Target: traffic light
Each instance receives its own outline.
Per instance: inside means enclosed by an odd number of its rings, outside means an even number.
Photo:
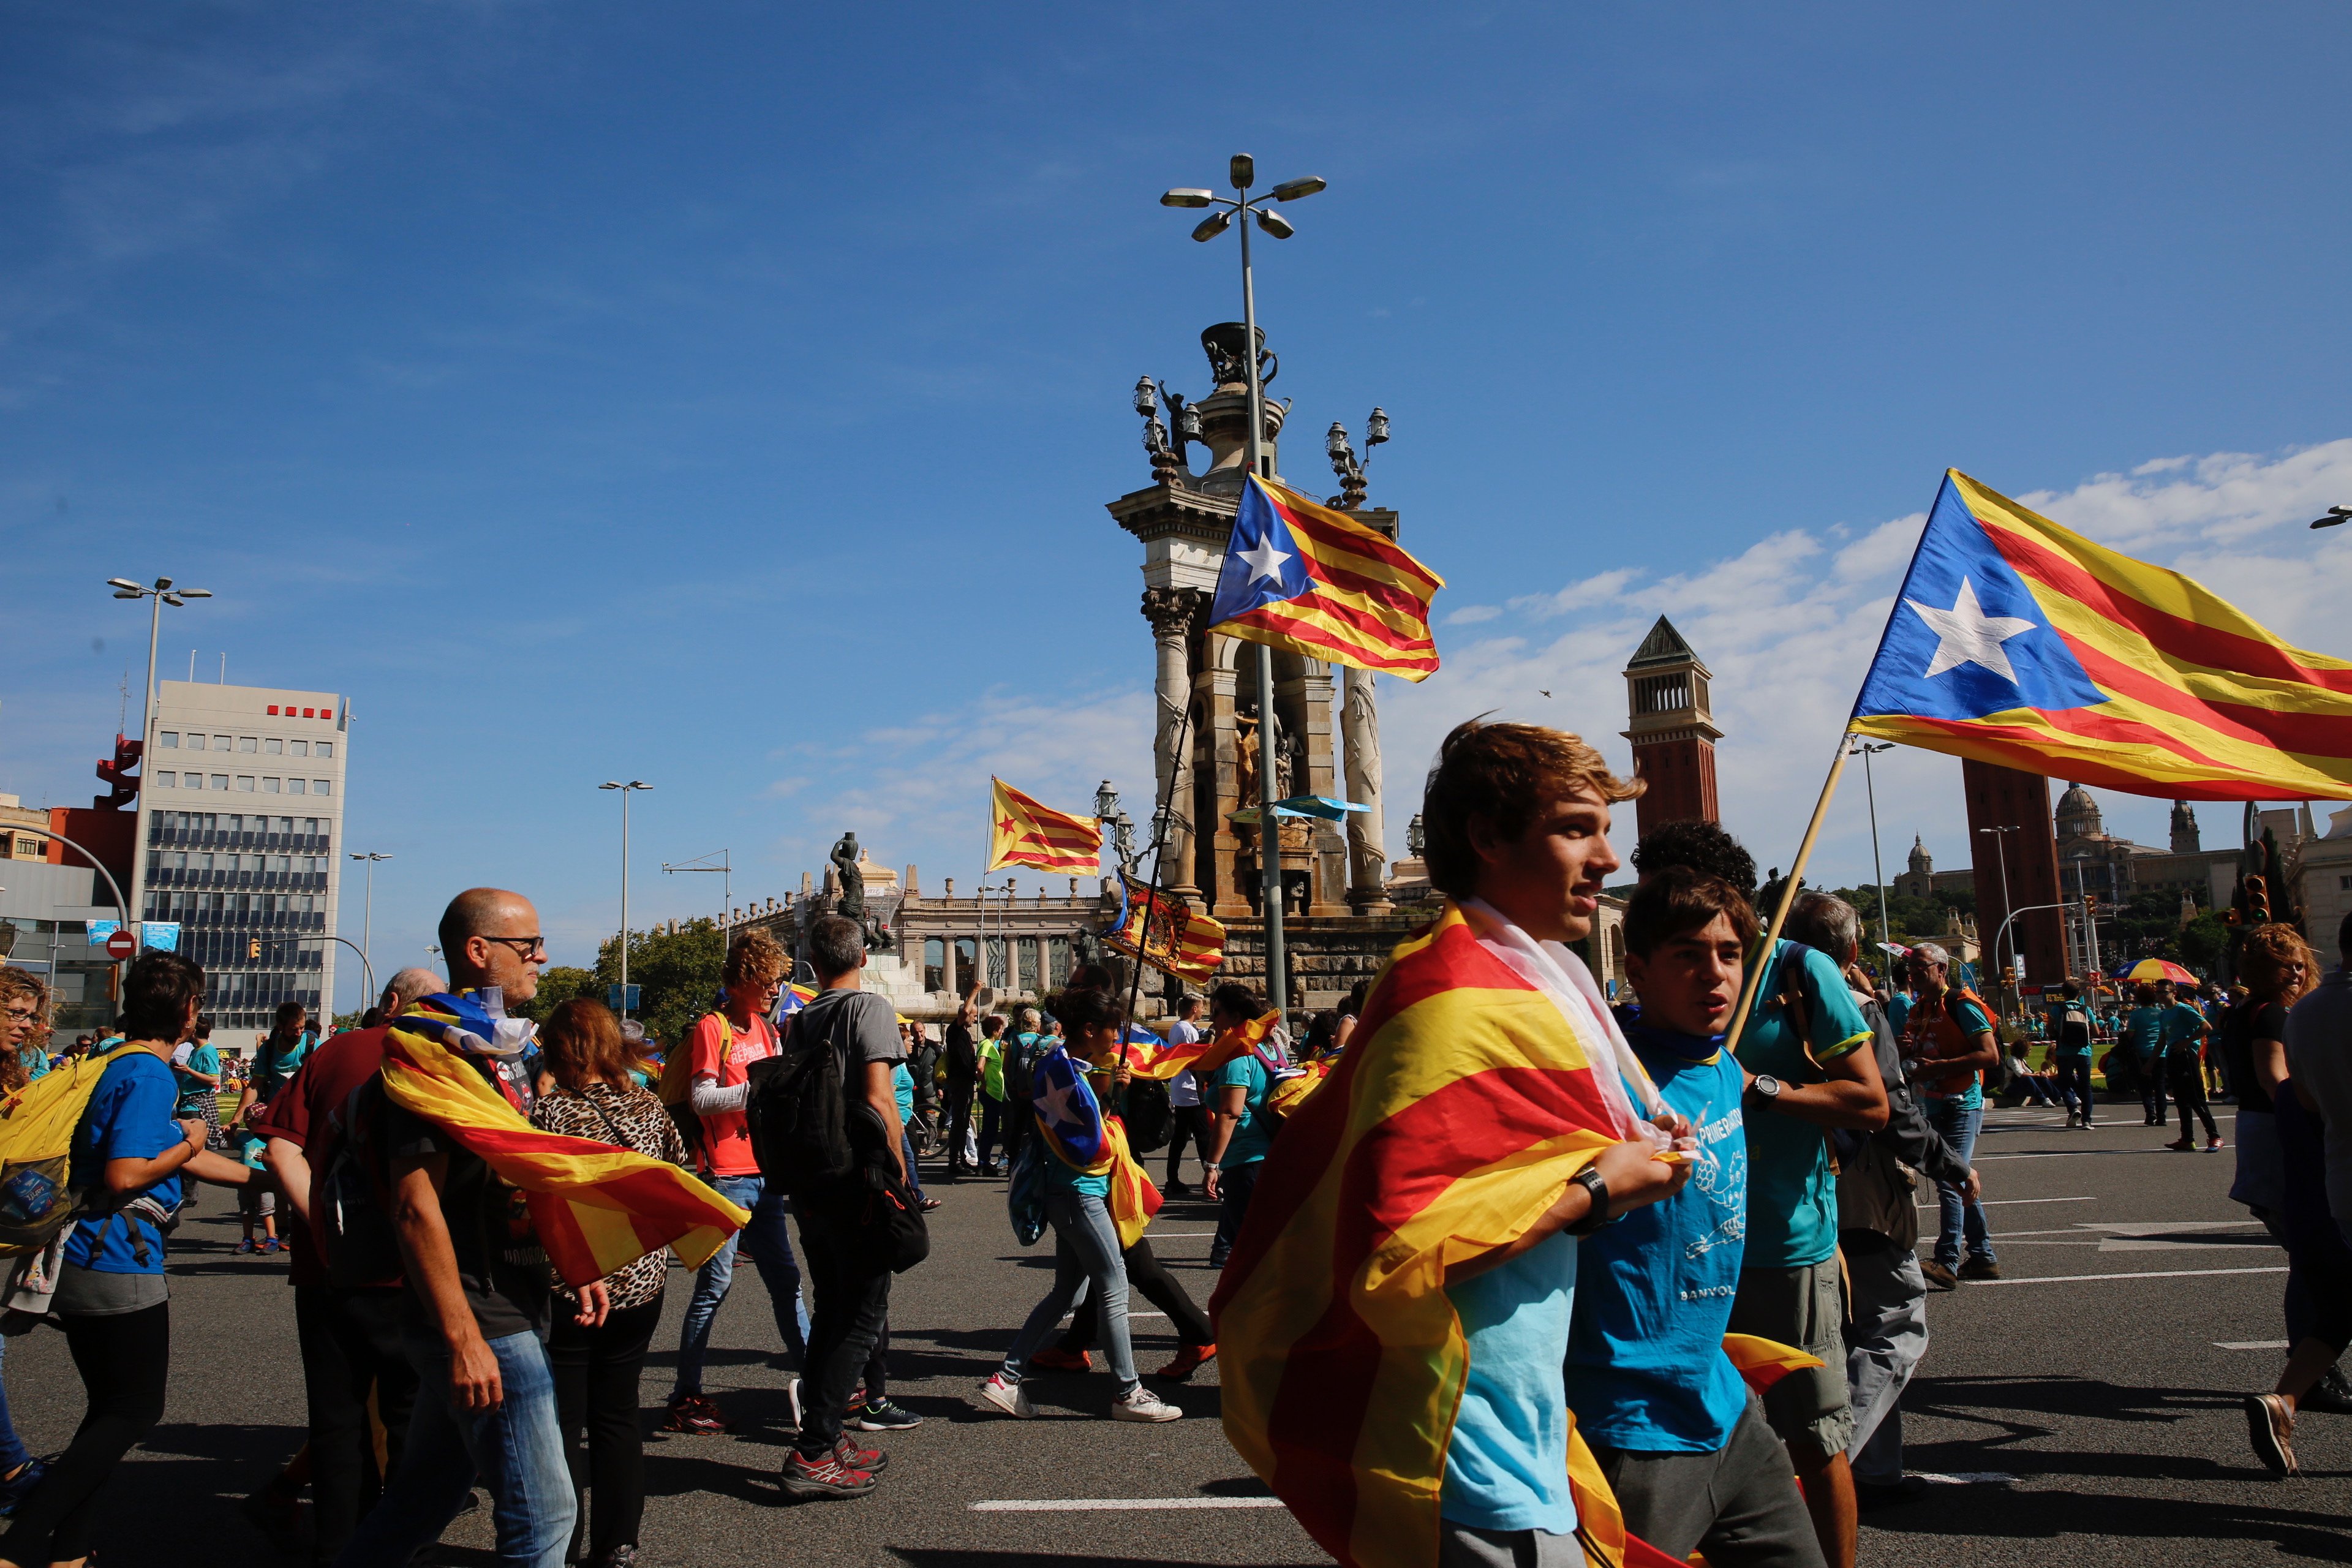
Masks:
[[[2258,875],[2248,875],[2244,879],[2248,921],[2250,924],[2258,925],[2271,922],[2272,919],[2265,878]]]
[[[2004,989],[2014,990],[2018,984],[2018,971],[2014,961],[2004,964],[2001,973],[2001,984]]]
[[[249,940],[248,948],[248,960],[258,960],[261,956],[261,941],[257,938]]]

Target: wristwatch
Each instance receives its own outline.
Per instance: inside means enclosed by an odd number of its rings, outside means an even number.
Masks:
[[[1581,1184],[1590,1194],[1591,1205],[1587,1215],[1566,1229],[1566,1234],[1580,1237],[1595,1233],[1612,1220],[1609,1212],[1611,1198],[1605,1180],[1592,1164],[1588,1164],[1570,1178],[1570,1184]]]
[[[1752,1090],[1769,1104],[1776,1103],[1783,1087],[1780,1079],[1771,1075],[1759,1073],[1755,1076],[1752,1085]]]

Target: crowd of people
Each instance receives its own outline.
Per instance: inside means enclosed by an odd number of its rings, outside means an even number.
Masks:
[[[168,1238],[194,1181],[237,1191],[246,1251],[289,1251],[309,1445],[251,1506],[265,1517],[310,1488],[317,1563],[404,1565],[483,1490],[502,1562],[625,1568],[639,1550],[645,1500],[638,1385],[662,1318],[672,1258],[657,1247],[592,1281],[557,1270],[511,1184],[461,1127],[386,1088],[399,1033],[455,1009],[472,1091],[530,1128],[694,1173],[742,1218],[691,1270],[664,1426],[709,1436],[736,1425],[703,1384],[711,1338],[743,1252],[766,1285],[794,1432],[777,1484],[793,1500],[873,1493],[891,1458],[866,1439],[919,1424],[889,1393],[891,1282],[923,1253],[922,1147],[937,1144],[936,1181],[1005,1180],[1017,1229],[1054,1238],[1053,1280],[971,1398],[982,1410],[1026,1419],[1036,1373],[1108,1371],[1115,1421],[1159,1424],[1183,1415],[1159,1392],[1218,1357],[1217,1321],[1151,1251],[1144,1163],[1164,1152],[1162,1192],[1179,1194],[1188,1150],[1220,1215],[1210,1262],[1239,1267],[1265,1243],[1263,1197],[1316,1177],[1279,1109],[1302,1065],[1340,1066],[1315,1093],[1345,1096],[1349,1058],[1394,1050],[1382,991],[1310,1022],[1297,1049],[1242,984],[1184,996],[1140,1048],[1126,994],[1092,966],[1044,1003],[985,1014],[969,1000],[933,1042],[864,984],[864,931],[827,916],[806,933],[814,1000],[786,1001],[795,957],[757,929],[730,943],[718,1002],[667,1055],[593,999],[566,1000],[532,1030],[509,1016],[531,1001],[546,953],[534,906],[517,892],[474,888],[450,901],[438,931],[449,974],[401,971],[362,1026],[322,1039],[292,1010],[236,1074],[204,1026],[204,972],[179,953],[144,952],[125,977],[119,1038],[93,1041],[68,1180],[84,1207],[56,1237],[47,1303],[87,1391],[87,1413],[66,1450],[45,1464],[17,1441],[0,1390],[0,1568],[87,1561],[110,1474],[162,1415],[170,1353]],[[1445,1436],[1437,1562],[1486,1564],[1579,1562],[1569,1414],[1633,1532],[1664,1552],[1731,1568],[1853,1568],[1859,1515],[1917,1494],[1903,1466],[1901,1398],[1928,1349],[1928,1294],[2000,1275],[1972,1161],[1989,1085],[2021,1070],[1992,1011],[1933,943],[1913,948],[1891,985],[1864,970],[1857,913],[1832,894],[1801,890],[1768,947],[1753,858],[1717,824],[1675,822],[1639,838],[1624,923],[1629,993],[1605,1001],[1578,955],[1612,874],[1611,808],[1638,792],[1570,733],[1475,721],[1449,736],[1423,805],[1431,879],[1494,960],[1530,977],[1595,1060],[1618,1045],[1619,1140],[1560,1162],[1551,1205],[1440,1279],[1466,1345],[1466,1379]],[[2097,1124],[2094,1053],[2105,1042],[2145,1086],[2161,1064],[2188,1148],[2215,1060],[2239,1109],[2232,1193],[2287,1248],[2287,1371],[2247,1408],[2257,1455],[2290,1472],[2297,1411],[2352,1396],[2334,1370],[2352,1334],[2352,975],[2320,966],[2289,926],[2248,933],[2239,997],[2218,1016],[2159,984],[2116,1011],[2070,981],[2039,1026],[2070,1125]],[[47,995],[38,977],[0,969],[0,1092],[47,1071]],[[1130,1333],[1131,1293],[1168,1316],[1179,1351],[1146,1380]],[[1154,1074],[1150,1060],[1213,1041],[1243,1042],[1200,1073]],[[1760,1384],[1729,1347],[1760,1342],[1792,1353]],[[1922,1258],[1920,1183],[1937,1194],[1937,1231]],[[811,1164],[827,1134],[842,1158]]]

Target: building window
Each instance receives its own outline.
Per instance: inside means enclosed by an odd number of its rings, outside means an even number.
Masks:
[[[1057,990],[1063,987],[1068,980],[1071,964],[1071,942],[1067,937],[1055,936],[1047,939],[1049,988]]]
[[[159,735],[159,743],[161,747],[176,749],[179,745],[179,733],[175,731],[162,731]]]
[[[954,939],[956,954],[957,987],[958,991],[967,993],[982,983],[976,965],[977,949],[973,939],[966,937]]]
[[[157,776],[160,787],[176,787],[176,774],[171,772],[162,772]]]
[[[314,818],[304,818],[301,830],[307,835],[316,835],[320,829],[320,819]]]
[[[324,796],[331,794],[331,782],[325,779],[314,779],[310,781],[311,786],[310,793],[314,795]]]
[[[212,749],[226,752],[232,750],[232,737],[227,735],[215,735],[212,739]]]
[[[237,775],[236,784],[236,788],[240,792],[252,792],[255,788],[256,781],[253,776],[244,775]]]
[[[983,943],[986,955],[986,985],[995,989],[1004,989],[1009,987],[1007,963],[1006,939],[1002,936],[988,936]]]
[[[2352,876],[2344,876],[2339,878],[2339,887],[2341,890],[2352,891]]]
[[[1032,936],[1014,939],[1014,949],[1018,970],[1016,989],[1034,993],[1039,990],[1038,946],[1037,940]]]
[[[297,756],[305,756],[309,754],[309,742],[298,740],[291,742],[291,754]]]
[[[331,758],[334,753],[333,742],[320,742],[315,743],[314,750],[314,754],[319,757],[325,758]]]
[[[284,743],[279,738],[267,738],[264,742],[264,751],[266,754],[282,754]]]
[[[241,752],[256,752],[257,746],[257,737],[246,736],[239,738],[236,750]]]
[[[200,750],[205,749],[205,738],[203,734],[190,732],[187,737],[187,744],[190,749]]]
[[[943,939],[935,937],[925,939],[923,950],[923,983],[925,991],[938,991],[945,988],[944,964],[945,961],[945,943]]]

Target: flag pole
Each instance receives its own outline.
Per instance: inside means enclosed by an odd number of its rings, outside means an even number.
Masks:
[[[1172,812],[1172,800],[1187,742],[1192,703],[1188,672],[1188,688],[1170,755],[1170,774],[1154,823],[1154,836],[1151,850],[1151,870],[1147,891],[1156,900],[1159,895],[1157,879],[1160,870],[1168,824]],[[1144,961],[1141,955],[1149,934],[1150,917],[1147,912],[1137,943],[1137,952],[1131,958],[1133,970],[1128,1010],[1129,1021],[1131,1025],[1139,995],[1140,980]],[[1122,1037],[1118,1060],[1125,1060],[1126,1041]]]
[[[1748,965],[1743,980],[1739,1002],[1725,1035],[1726,1043],[1735,1050],[1757,997],[1758,986],[1787,919],[1847,758],[1847,742],[1851,732],[1851,721],[1840,730],[1833,759],[1770,920],[1756,961]]]

